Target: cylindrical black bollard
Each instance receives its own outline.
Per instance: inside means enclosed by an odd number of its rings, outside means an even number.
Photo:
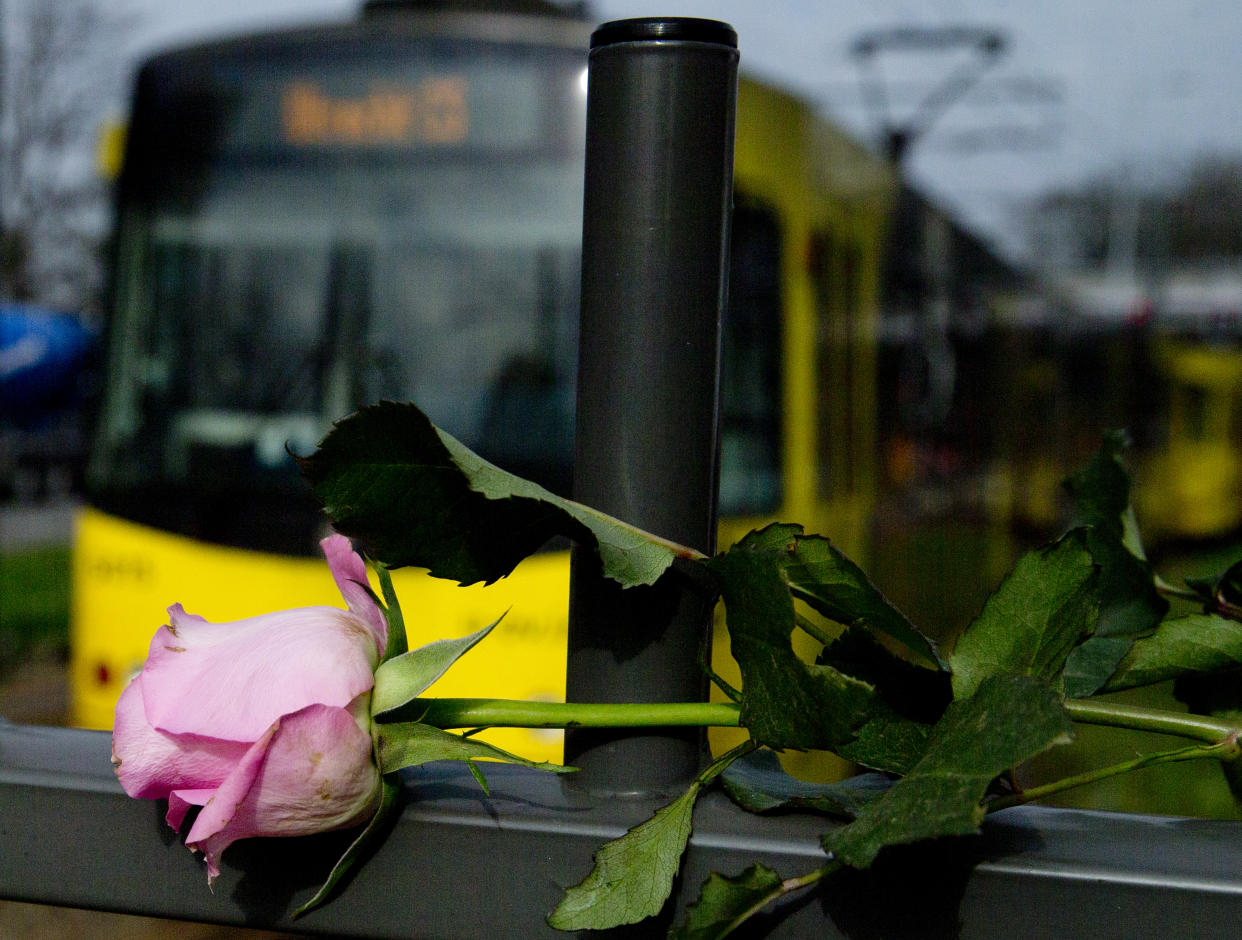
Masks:
[[[735,31],[726,24],[697,18],[623,20],[603,25],[592,35],[589,68],[581,313],[574,498],[657,534],[708,553],[714,549],[717,487],[720,324],[726,289],[738,51]],[[567,699],[582,702],[702,700],[708,688],[700,664],[710,633],[710,606],[703,587],[674,569],[653,587],[623,589],[600,577],[595,557],[575,552],[571,572]],[[691,728],[618,733],[572,728],[566,735],[566,761],[582,768],[572,783],[600,793],[651,793],[683,785],[698,772],[705,754],[705,734]]]

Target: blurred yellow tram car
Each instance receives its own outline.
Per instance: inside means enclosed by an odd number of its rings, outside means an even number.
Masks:
[[[1162,536],[1173,539],[1219,538],[1236,532],[1242,523],[1242,351],[1232,345],[1208,343],[1170,336],[1155,343],[1155,358],[1167,395],[1167,424],[1163,442],[1139,465],[1139,484],[1136,495],[1141,522]]]
[[[379,398],[415,401],[440,425],[490,460],[565,494],[570,487],[589,25],[549,9],[535,13],[401,11],[371,2],[353,23],[252,35],[173,51],[150,58],[138,76],[118,184],[105,379],[74,548],[71,670],[73,722],[84,727],[110,728],[115,702],[173,602],[216,622],[294,606],[342,603],[315,546],[326,526],[285,448],[307,454],[336,419]],[[739,88],[730,302],[724,326],[720,543],[772,518],[798,520],[863,558],[875,495],[875,340],[884,226],[896,186],[890,169],[788,94],[743,77]],[[568,554],[546,551],[494,586],[462,588],[404,568],[394,574],[413,645],[472,632],[510,609],[499,629],[432,688],[432,695],[563,698]],[[489,740],[532,756],[560,759],[559,733],[495,730]],[[716,645],[715,667],[728,675],[727,648]]]

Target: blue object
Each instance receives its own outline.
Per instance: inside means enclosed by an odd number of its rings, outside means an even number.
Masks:
[[[0,421],[26,428],[36,427],[55,414],[80,403],[81,374],[96,350],[99,336],[75,315],[27,304],[0,304]]]

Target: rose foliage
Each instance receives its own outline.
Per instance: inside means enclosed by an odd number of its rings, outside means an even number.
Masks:
[[[1242,563],[1215,578],[1175,588],[1157,576],[1143,554],[1122,462],[1124,436],[1111,433],[1093,462],[1066,484],[1078,517],[1060,537],[1023,557],[950,649],[932,641],[827,539],[788,524],[769,524],[710,559],[557,496],[480,459],[410,406],[384,402],[340,421],[301,469],[336,529],[357,542],[375,564],[385,602],[371,595],[362,561],[339,536],[323,544],[349,610],[308,608],[215,625],[172,606],[169,623],[156,633],[146,665],[118,705],[114,746],[118,777],[131,796],[169,799],[168,822],[180,827],[190,807],[202,807],[186,837],[215,877],[224,847],[244,836],[298,834],[369,823],[310,904],[320,903],[398,808],[396,770],[435,759],[463,759],[482,783],[478,757],[534,764],[469,737],[478,727],[568,727],[595,721],[590,705],[423,698],[421,693],[493,628],[406,652],[401,615],[386,568],[413,564],[463,584],[497,580],[549,538],[569,538],[598,555],[601,576],[640,591],[674,564],[699,567],[697,585],[719,599],[742,683],[733,689],[708,670],[729,702],[633,704],[608,713],[613,727],[676,723],[742,726],[749,740],[714,760],[677,800],[599,851],[581,883],[569,888],[547,922],[562,930],[605,929],[659,915],[674,887],[700,792],[716,784],[752,813],[799,811],[825,815],[821,861],[803,873],[779,873],[759,865],[709,877],[672,937],[723,938],[756,913],[847,868],[865,868],[892,846],[975,833],[989,813],[1144,766],[1204,758],[1234,766],[1240,754],[1236,670],[1242,658]],[[1015,768],[1042,752],[1070,742],[1080,722],[1159,732],[1184,739],[1177,747],[1060,780],[1015,789]],[[789,749],[830,751],[865,771],[839,784],[808,784],[784,773],[776,754]],[[1093,695],[1171,679],[1193,708],[1234,717],[1211,718],[1111,703]],[[790,641],[801,630],[819,644],[808,662]]]

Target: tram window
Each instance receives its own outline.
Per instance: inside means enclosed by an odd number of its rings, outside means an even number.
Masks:
[[[1205,389],[1197,386],[1189,385],[1184,389],[1185,425],[1185,432],[1187,440],[1201,442],[1209,440],[1210,436],[1208,432],[1208,397]]]
[[[378,306],[401,315],[374,318],[366,343],[370,361],[368,399],[416,400],[432,419],[489,460],[566,496],[572,487],[574,380],[576,368],[579,252],[576,245],[428,246],[394,244],[381,254]]]
[[[775,511],[782,497],[780,468],[781,440],[781,241],[778,219],[771,209],[738,196],[733,217],[729,297],[723,325],[721,474],[719,507],[722,515],[746,515]]]
[[[819,446],[819,494],[825,499],[851,492],[859,482],[854,479],[856,462],[854,428],[857,311],[861,300],[859,293],[859,260],[857,247],[824,231],[812,234],[808,261],[815,297],[817,320],[817,427]]]
[[[327,265],[326,251],[310,252],[272,246],[229,249],[183,243],[157,245],[153,253],[155,281],[153,326],[159,333],[152,351],[169,366],[158,373],[166,383],[166,406],[178,409],[233,409],[271,415],[289,410],[296,404],[314,411],[322,408],[321,384],[310,378],[323,325],[322,298],[298,289],[298,285],[323,283]]]
[[[443,72],[468,78],[471,123],[465,140],[444,144],[419,137],[404,144],[272,141],[252,119],[272,111],[244,62],[213,62],[205,92],[189,64],[140,98],[131,164],[122,179],[112,370],[89,472],[92,499],[130,518],[215,541],[286,549],[204,523],[220,515],[201,493],[225,494],[237,506],[309,498],[286,449],[308,454],[336,418],[379,398],[418,401],[434,421],[485,457],[563,494],[570,488],[581,223],[582,153],[566,141],[583,108],[573,93],[581,57],[519,50],[510,57],[488,57],[472,46],[442,57]],[[226,128],[183,126],[184,144],[172,156],[198,155],[193,166],[174,165],[160,137],[161,116],[189,111],[205,96],[212,107],[237,119]],[[270,63],[271,81],[320,67],[314,58],[291,53]],[[350,102],[372,85],[344,78],[332,95]],[[387,74],[368,48],[350,62]],[[413,62],[404,46],[392,53]]]

